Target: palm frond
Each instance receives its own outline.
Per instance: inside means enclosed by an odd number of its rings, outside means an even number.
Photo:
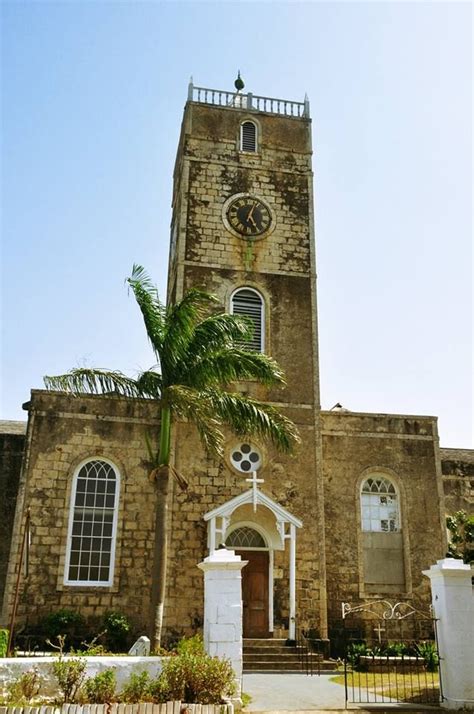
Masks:
[[[185,295],[181,301],[168,309],[166,317],[166,329],[161,356],[161,365],[167,384],[171,383],[176,369],[186,359],[189,344],[192,340],[197,324],[202,321],[209,312],[212,305],[216,305],[218,301],[216,297],[198,289],[191,289]]]
[[[284,452],[291,453],[300,440],[297,429],[291,420],[281,414],[274,408],[268,405],[240,394],[230,393],[214,389],[209,389],[201,393],[203,398],[209,399],[216,415],[222,423],[226,424],[237,434],[243,436],[257,435],[264,438],[269,438],[276,447]]]
[[[249,318],[225,313],[209,316],[196,326],[192,339],[188,346],[188,361],[192,363],[198,361],[209,353],[221,351],[225,347],[229,347],[251,338],[253,331],[253,323]]]
[[[143,396],[138,387],[136,380],[128,377],[118,371],[114,371],[90,368],[75,368],[65,374],[56,376],[45,376],[43,379],[46,389],[51,390],[67,392],[74,395],[91,394],[103,394],[114,395],[129,397],[138,397]]]
[[[189,387],[178,385],[167,387],[165,398],[171,409],[174,416],[187,419],[196,425],[201,441],[207,452],[216,456],[222,456],[223,451],[222,448],[224,436],[219,427],[221,422],[216,417],[213,410],[213,404],[203,393]]]
[[[155,399],[160,399],[162,392],[162,378],[161,374],[153,370],[147,370],[139,375],[136,380],[137,386],[142,396],[149,397]]]
[[[153,441],[149,433],[145,432],[144,436],[150,464],[154,467],[158,464],[158,458],[159,456],[158,451],[158,447]]]
[[[144,268],[142,266],[135,264],[132,269],[132,274],[126,281],[132,290],[143,317],[147,334],[156,356],[159,360],[161,354],[165,332],[166,310],[159,298],[158,292]]]
[[[210,353],[206,357],[196,364],[190,364],[182,378],[182,381],[199,389],[215,386],[225,386],[233,382],[248,379],[256,379],[259,383],[269,386],[277,384],[284,385],[285,381],[283,371],[273,359],[261,353],[233,347],[214,354]]]

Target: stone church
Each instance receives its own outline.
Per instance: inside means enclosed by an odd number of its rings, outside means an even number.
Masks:
[[[331,638],[341,624],[341,604],[384,599],[427,609],[430,587],[422,572],[444,555],[447,547],[445,516],[461,508],[472,509],[474,451],[440,448],[436,416],[356,413],[337,405],[327,412],[320,408],[311,125],[308,101],[298,102],[200,88],[189,85],[174,172],[168,288],[168,301],[178,301],[192,285],[218,295],[225,310],[249,316],[255,326],[250,348],[270,354],[286,372],[287,388],[269,389],[251,382],[237,385],[238,390],[271,403],[296,423],[302,443],[292,456],[283,456],[264,443],[228,436],[222,461],[210,460],[203,451],[194,426],[178,423],[173,442],[174,463],[190,482],[187,491],[174,484],[170,494],[167,575],[163,633],[169,638],[198,631],[203,621],[203,577],[196,565],[223,542],[249,562],[242,572],[244,637],[294,637],[296,623],[312,627],[323,638]],[[29,422],[1,422],[1,505],[0,576],[3,598],[2,625],[8,625],[18,584],[17,626],[33,625],[52,610],[71,608],[92,619],[114,609],[128,615],[138,633],[147,625],[154,535],[155,487],[148,479],[146,436],[155,434],[160,414],[152,401],[99,396],[77,397],[34,389],[25,407]]]

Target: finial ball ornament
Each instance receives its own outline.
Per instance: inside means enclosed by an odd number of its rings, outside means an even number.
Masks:
[[[238,91],[242,90],[244,87],[245,86],[243,81],[241,78],[240,74],[240,70],[239,69],[237,79],[235,80],[234,85],[237,90]]]

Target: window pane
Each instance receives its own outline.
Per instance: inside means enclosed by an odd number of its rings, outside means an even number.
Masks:
[[[364,531],[383,532],[394,532],[399,530],[398,521],[399,523],[398,500],[394,486],[387,478],[381,477],[376,478],[369,478],[363,483],[361,491],[361,508],[362,526]]]
[[[233,531],[225,540],[226,546],[238,547],[242,548],[249,547],[265,547],[266,545],[262,536],[255,530],[249,527],[243,526]]]
[[[110,576],[111,555],[113,544],[112,539],[114,516],[117,505],[117,477],[113,468],[106,462],[95,460],[84,465],[77,476],[74,509],[72,516],[69,565],[66,581],[97,583],[108,583]]]

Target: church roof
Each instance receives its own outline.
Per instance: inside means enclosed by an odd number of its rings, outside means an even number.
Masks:
[[[26,433],[27,421],[0,420],[0,434],[22,435]]]

